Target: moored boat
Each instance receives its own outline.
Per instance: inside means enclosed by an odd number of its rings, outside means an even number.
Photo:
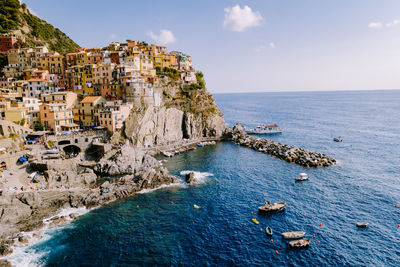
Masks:
[[[282,237],[285,239],[298,239],[304,237],[305,233],[306,232],[299,231],[296,231],[292,232],[286,232],[282,233]]]
[[[288,245],[292,248],[304,248],[308,247],[310,243],[310,239],[301,239],[299,240],[294,240],[289,242]]]
[[[252,221],[256,224],[258,225],[259,223],[259,221],[255,218],[253,218]]]
[[[258,125],[256,128],[252,129],[246,129],[246,132],[249,134],[272,134],[281,133],[284,131],[278,125],[274,124],[272,125]]]
[[[267,204],[258,208],[259,212],[272,213],[282,211],[285,209],[286,203],[287,202],[279,202],[277,203]]]
[[[342,142],[343,141],[341,137],[335,137],[334,136],[333,141],[338,142]]]
[[[298,178],[294,179],[297,181],[302,181],[310,179],[309,178],[309,176],[305,173],[300,173]]]
[[[366,228],[369,224],[370,223],[364,222],[357,222],[356,225],[357,227],[362,228]]]
[[[268,236],[272,236],[273,235],[272,228],[268,226],[266,228],[266,233]]]

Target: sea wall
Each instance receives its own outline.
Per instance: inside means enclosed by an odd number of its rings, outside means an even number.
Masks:
[[[225,138],[231,141],[236,144],[247,147],[251,148],[260,152],[266,153],[278,158],[286,161],[292,163],[292,162],[306,167],[317,167],[321,166],[325,167],[330,166],[336,164],[336,160],[333,158],[324,154],[317,152],[310,152],[298,147],[282,144],[271,140],[260,138],[254,137],[247,135],[243,126],[239,124],[237,124],[233,127],[232,131],[228,130],[225,134]]]

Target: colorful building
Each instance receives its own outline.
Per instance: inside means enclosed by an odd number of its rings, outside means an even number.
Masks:
[[[78,122],[81,127],[87,127],[98,126],[99,124],[98,119],[99,111],[103,109],[105,105],[106,101],[103,97],[99,96],[86,96],[80,103],[80,108],[78,111],[78,117],[77,124]]]
[[[4,34],[0,35],[0,52],[6,52],[11,49],[16,49],[22,47],[22,46],[25,42],[25,37],[20,35],[12,34]]]
[[[74,130],[78,130],[79,126],[73,122],[73,118],[72,109],[67,107],[66,103],[52,103],[54,104],[43,103],[40,107],[40,120],[41,124],[45,126],[48,129],[55,132],[69,131]]]
[[[131,109],[133,105],[128,103],[129,104],[122,104],[122,101],[115,101],[113,102],[107,102],[107,103],[104,109],[99,112],[99,125],[108,129],[108,131],[113,132],[119,131],[123,126],[123,122],[128,118]]]

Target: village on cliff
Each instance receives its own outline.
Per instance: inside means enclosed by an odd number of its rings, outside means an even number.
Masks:
[[[8,64],[1,72],[5,75],[0,78],[0,110],[2,125],[0,132],[3,136],[19,132],[14,124],[21,125],[24,133],[26,129],[50,131],[57,135],[67,132],[76,131],[97,127],[106,129],[112,133],[120,130],[131,109],[139,99],[144,97],[156,106],[160,105],[163,91],[159,85],[160,77],[170,74],[178,76],[183,85],[189,86],[197,83],[196,74],[194,70],[190,56],[176,51],[167,53],[167,47],[158,45],[149,45],[145,42],[141,42],[128,40],[124,43],[113,42],[106,47],[98,48],[80,48],[74,52],[64,55],[51,51],[45,46],[22,48],[25,40],[23,36],[13,34],[1,35],[0,42],[0,51],[7,54]],[[4,120],[13,124],[4,124]]]

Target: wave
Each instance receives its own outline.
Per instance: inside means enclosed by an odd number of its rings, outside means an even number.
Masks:
[[[195,184],[202,184],[208,181],[208,177],[214,176],[214,174],[206,172],[193,171],[189,170],[183,170],[185,171],[181,171],[180,174],[181,176],[185,176],[190,173],[194,173],[194,177],[196,180]]]
[[[41,259],[51,251],[38,251],[35,246],[48,240],[59,230],[66,227],[66,226],[75,219],[69,217],[70,214],[74,214],[77,216],[75,218],[87,213],[93,209],[79,208],[69,208],[60,210],[56,215],[50,217],[43,220],[44,226],[42,229],[34,231],[28,232],[21,232],[21,235],[28,238],[28,242],[24,244],[20,242],[16,242],[16,244],[13,248],[13,253],[2,258],[7,260],[14,266],[38,266],[46,264],[40,261]],[[51,225],[51,223],[55,218],[63,216],[66,220],[66,222],[55,225]]]
[[[168,185],[164,184],[158,187],[150,189],[143,189],[137,192],[137,194],[143,194],[150,193],[156,191],[160,189],[166,188],[177,187],[183,187],[186,185],[181,182],[175,182],[177,183],[172,183]]]

